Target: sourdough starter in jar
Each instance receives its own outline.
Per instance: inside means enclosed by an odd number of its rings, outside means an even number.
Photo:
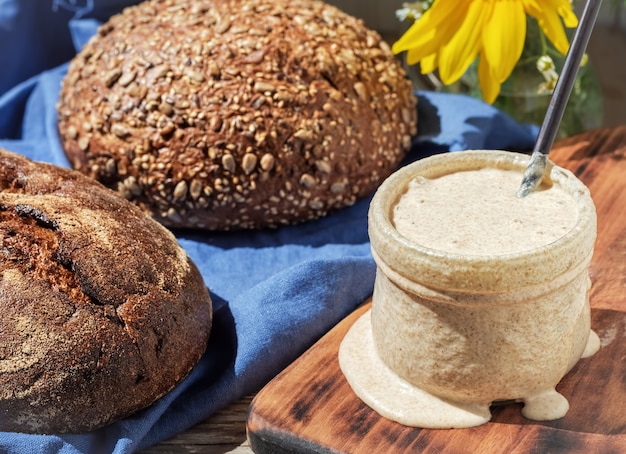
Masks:
[[[392,221],[398,232],[412,241],[432,249],[456,254],[479,255],[502,255],[533,249],[551,243],[565,235],[575,225],[578,214],[574,199],[558,187],[544,187],[524,198],[517,198],[516,193],[521,181],[520,172],[493,168],[457,172],[432,179],[417,177],[409,183],[407,191],[400,199],[394,208]]]
[[[490,406],[497,401],[523,401],[522,414],[530,419],[549,420],[563,417],[570,407],[567,399],[555,390],[556,385],[581,357],[589,356],[599,348],[599,339],[591,329],[589,298],[590,279],[588,269],[596,236],[596,213],[588,190],[572,173],[550,163],[540,187],[524,198],[516,197],[529,156],[504,151],[476,150],[432,156],[409,165],[390,176],[379,188],[371,202],[368,221],[372,253],[377,266],[371,309],[358,319],[345,336],[339,350],[339,364],[346,379],[358,397],[384,417],[411,426],[427,428],[459,428],[480,425],[491,419]]]

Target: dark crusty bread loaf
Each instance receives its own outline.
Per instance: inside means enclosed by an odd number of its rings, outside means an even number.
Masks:
[[[116,193],[78,172],[32,161],[0,149],[0,431],[51,433],[87,431],[114,421],[147,406],[170,390],[190,372],[205,350],[211,325],[211,301],[202,277],[170,232]]]
[[[58,102],[58,125],[64,148],[74,167],[115,189],[168,226],[220,229],[256,228],[294,223],[321,217],[368,194],[399,165],[416,131],[416,99],[403,69],[381,37],[358,20],[332,6],[312,0],[149,0],[110,18],[71,63]]]

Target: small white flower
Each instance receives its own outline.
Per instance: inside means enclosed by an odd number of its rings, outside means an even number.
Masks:
[[[539,84],[537,92],[539,94],[550,94],[554,91],[558,78],[553,80],[545,82]]]
[[[556,85],[559,75],[556,70],[556,67],[552,58],[547,55],[542,55],[537,61],[536,66],[538,70],[544,78],[545,82],[539,84],[538,91],[539,94],[547,94],[552,93]]]
[[[398,20],[403,21],[407,19],[414,21],[418,20],[421,16],[430,6],[431,1],[417,1],[413,2],[406,2],[402,4],[402,8],[396,11],[396,16]]]
[[[554,71],[555,69],[555,65],[552,59],[552,58],[547,55],[544,55],[538,58],[537,62],[536,67],[542,74],[546,72],[551,70]]]

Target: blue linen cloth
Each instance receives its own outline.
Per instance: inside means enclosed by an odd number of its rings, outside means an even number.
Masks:
[[[70,59],[73,55],[72,36],[67,23],[74,19],[87,18],[103,21],[126,6],[138,3],[138,0],[0,0],[0,60],[2,64],[0,75],[0,95],[18,83],[45,70],[56,66]]]
[[[0,451],[14,454],[61,453],[130,453],[149,446],[183,431],[235,400],[260,388],[369,296],[373,289],[375,266],[370,253],[367,231],[368,198],[325,218],[300,225],[270,230],[218,233],[183,230],[174,232],[182,246],[200,269],[214,301],[214,321],[207,351],[190,375],[170,393],[150,407],[107,427],[85,434],[59,435],[34,435],[0,432]],[[460,95],[418,92],[419,131],[406,162],[436,153],[469,149],[531,150],[537,131],[537,127],[518,124],[509,117],[478,100]],[[67,65],[63,64],[19,83],[0,97],[0,146],[35,159],[65,166],[69,165],[60,145],[56,127],[55,102]],[[81,20],[72,23],[72,38],[78,49],[95,30],[98,23],[92,20]]]

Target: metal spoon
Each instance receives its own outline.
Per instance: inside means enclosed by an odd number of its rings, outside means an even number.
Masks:
[[[575,81],[576,75],[586,48],[600,8],[602,0],[588,0],[586,4],[565,60],[561,74],[558,79],[552,96],[548,106],[546,115],[542,124],[528,165],[525,171],[521,185],[516,195],[521,198],[526,196],[538,186],[542,179],[546,168],[548,155],[554,141]]]

